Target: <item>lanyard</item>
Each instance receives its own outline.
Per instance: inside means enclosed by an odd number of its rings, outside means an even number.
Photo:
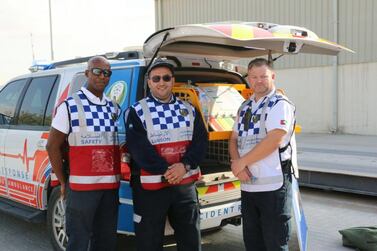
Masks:
[[[260,104],[257,109],[253,112],[252,113],[252,108],[253,100],[250,105],[247,109],[243,118],[242,124],[243,122],[244,126],[244,130],[247,131],[249,130],[250,124],[251,119],[255,125],[255,123],[257,123],[260,118],[261,117],[256,114],[260,108],[261,109],[265,104],[267,96],[266,98],[265,96],[263,100]]]

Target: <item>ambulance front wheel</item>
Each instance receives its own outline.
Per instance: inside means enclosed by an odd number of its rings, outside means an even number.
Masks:
[[[50,196],[48,204],[47,219],[47,227],[51,242],[54,250],[59,251],[64,251],[67,244],[68,238],[66,234],[65,221],[65,201],[61,199],[60,194],[60,186],[53,188],[52,192]]]

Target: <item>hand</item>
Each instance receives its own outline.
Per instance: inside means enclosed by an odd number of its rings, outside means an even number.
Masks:
[[[186,173],[186,170],[183,163],[176,163],[168,167],[168,169],[165,173],[164,176],[170,184],[179,184],[183,178],[183,177]]]
[[[238,173],[237,178],[242,182],[246,182],[251,180],[252,175],[248,168],[245,168],[245,169]]]
[[[231,160],[231,169],[234,175],[237,176],[238,176],[239,173],[246,168],[246,164],[244,162],[243,164],[242,158],[239,158],[235,160]]]
[[[61,198],[64,200],[66,197],[66,184],[65,183],[61,183],[60,188]]]

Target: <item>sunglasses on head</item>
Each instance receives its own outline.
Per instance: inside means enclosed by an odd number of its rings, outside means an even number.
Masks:
[[[164,76],[154,75],[156,76],[152,76],[150,79],[152,80],[152,82],[156,83],[160,82],[161,78],[164,82],[168,82],[171,81],[172,77],[171,75],[162,75]]]
[[[91,73],[95,75],[96,76],[100,76],[102,73],[104,76],[105,77],[110,77],[112,75],[112,71],[107,69],[96,68],[92,68],[91,70],[90,68]]]

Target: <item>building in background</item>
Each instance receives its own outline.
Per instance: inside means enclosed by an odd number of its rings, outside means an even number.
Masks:
[[[307,28],[315,32],[318,36],[338,43],[354,50],[355,54],[341,52],[338,57],[332,56],[312,55],[304,54],[291,56],[287,55],[277,60],[274,65],[277,70],[277,85],[285,90],[287,94],[296,104],[298,122],[303,128],[303,132],[358,134],[365,135],[377,135],[377,117],[375,96],[377,92],[377,34],[376,30],[377,24],[377,1],[371,0],[231,0],[155,0],[156,30],[183,24],[217,22],[232,20],[266,22],[299,26]]]

